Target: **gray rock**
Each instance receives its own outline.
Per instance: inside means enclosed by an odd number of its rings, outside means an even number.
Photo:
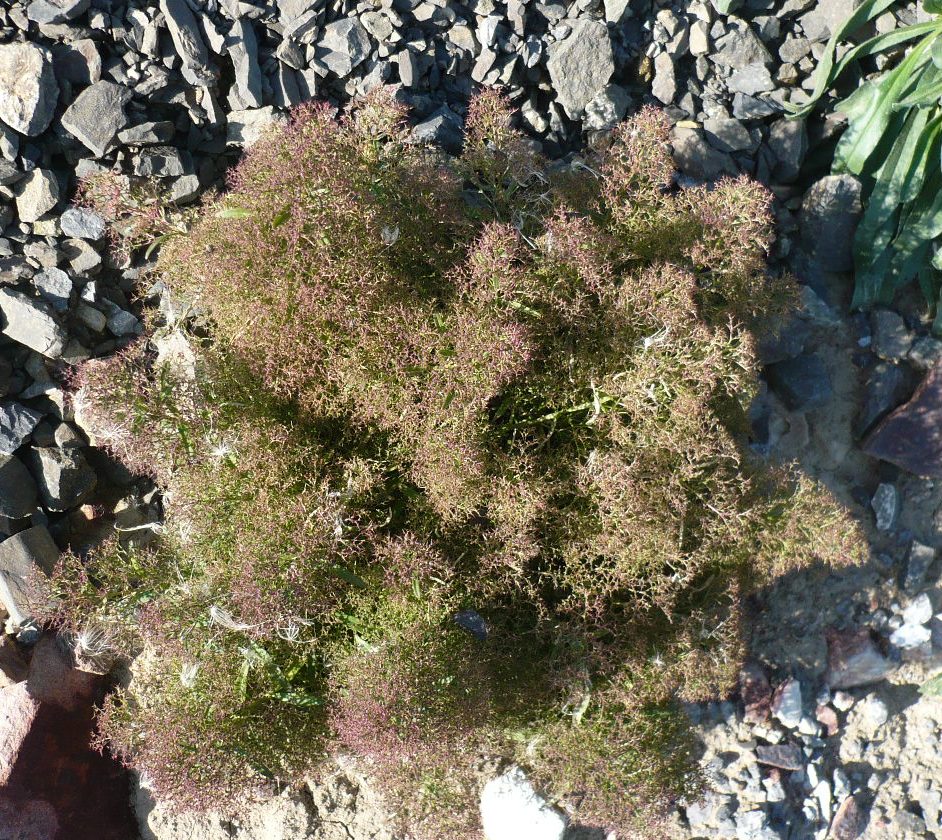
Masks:
[[[59,94],[59,88],[54,75],[52,64],[43,51],[33,44],[18,42],[0,45],[0,120],[16,131],[29,136],[37,136],[47,128],[53,117]]]
[[[133,314],[116,307],[107,318],[107,327],[117,337],[136,334],[140,332],[140,322]]]
[[[0,453],[7,455],[11,454],[24,444],[43,417],[42,413],[27,407],[17,402],[9,401],[0,404]]]
[[[80,274],[88,274],[97,271],[102,263],[101,255],[90,245],[86,241],[76,238],[69,238],[61,241],[60,249],[64,257],[68,260],[74,272]]]
[[[172,141],[175,131],[175,124],[170,121],[162,121],[156,122],[150,121],[127,127],[118,132],[118,139],[120,143],[127,145],[143,145],[164,144]]]
[[[52,573],[59,556],[59,550],[46,528],[41,525],[20,532],[0,543],[0,601],[15,625],[21,625],[26,622],[35,606],[37,593],[36,586],[37,575],[48,575]]]
[[[776,158],[776,164],[772,174],[780,183],[791,183],[798,179],[808,147],[807,133],[804,120],[793,120],[782,118],[773,123],[770,129],[768,145]]]
[[[812,9],[799,18],[806,37],[813,42],[823,42],[828,40],[835,29],[841,26],[859,4],[860,0],[820,0],[812,5]]]
[[[254,29],[250,21],[240,17],[233,25],[227,39],[227,48],[234,67],[236,87],[240,108],[255,108],[264,106],[262,95],[262,76],[258,58],[258,44]]]
[[[356,18],[344,18],[326,25],[315,54],[331,71],[341,78],[348,76],[370,53],[371,43],[368,32]]]
[[[23,178],[25,173],[19,170],[14,163],[3,158],[0,158],[0,186],[7,186],[17,182]]]
[[[888,708],[883,700],[875,695],[869,695],[858,707],[864,720],[868,723],[870,727],[875,728],[882,726],[888,720],[889,714]]]
[[[60,449],[56,447],[36,447],[29,451],[29,465],[36,481],[43,504],[50,512],[59,512],[77,506],[87,499],[96,486],[97,476],[80,451],[75,449]]]
[[[612,47],[607,27],[600,21],[580,18],[572,22],[572,29],[568,37],[551,45],[548,49],[547,67],[557,100],[571,120],[581,118],[587,106],[608,83],[615,69]]]
[[[40,24],[60,24],[73,20],[85,12],[89,6],[89,0],[32,0],[27,7],[27,15],[28,19]]]
[[[21,221],[31,223],[36,221],[55,207],[59,198],[59,183],[50,169],[36,168],[26,174],[15,186],[14,190],[17,212]]]
[[[812,353],[806,353],[797,357],[766,366],[766,377],[769,383],[788,408],[794,411],[805,411],[821,407],[829,401],[833,393],[833,389],[825,363],[819,355]]]
[[[72,280],[66,272],[56,267],[49,267],[34,275],[32,282],[41,296],[47,300],[56,311],[61,312],[67,311],[72,290]]]
[[[912,337],[902,317],[895,312],[884,309],[876,309],[870,313],[870,323],[872,335],[872,341],[871,348],[876,355],[885,360],[897,361],[906,357],[912,345]]]
[[[447,151],[453,154],[460,153],[463,141],[463,127],[460,119],[448,106],[442,106],[426,119],[414,127],[410,136],[412,142],[421,144],[430,143],[438,144]]]
[[[738,21],[725,35],[716,40],[714,53],[708,57],[718,65],[738,70],[754,64],[760,64],[770,66],[774,64],[773,58],[763,43],[746,21]]]
[[[772,704],[772,714],[787,728],[792,729],[798,726],[802,717],[802,698],[800,681],[790,677],[776,689]]]
[[[916,624],[907,624],[905,623],[890,634],[890,642],[897,647],[904,649],[911,649],[920,647],[931,640],[932,634],[930,628]]]
[[[719,150],[726,153],[746,150],[752,148],[753,140],[748,129],[737,120],[724,117],[705,119],[703,126],[706,138],[710,144]]]
[[[699,130],[686,128],[675,128],[672,134],[673,157],[679,169],[685,174],[698,180],[712,181],[724,174],[735,174],[736,170],[735,165],[729,156],[712,147],[701,134]]]
[[[620,23],[625,14],[630,4],[630,0],[604,0],[605,17],[607,22],[614,24]]]
[[[935,561],[936,549],[913,540],[908,553],[906,569],[901,582],[904,591],[910,594],[916,594],[923,584],[930,569]]]
[[[30,515],[34,512],[37,499],[37,487],[30,473],[19,459],[12,455],[0,455],[0,515],[12,519],[20,519]]]
[[[201,186],[198,176],[192,175],[183,175],[175,179],[171,184],[169,192],[170,200],[179,205],[187,204],[196,200],[201,195]]]
[[[659,54],[654,61],[654,77],[651,90],[653,96],[666,105],[672,104],[677,94],[677,83],[673,59],[670,53],[665,51]]]
[[[186,174],[186,167],[179,150],[171,146],[154,146],[143,150],[135,161],[134,170],[136,175],[144,177],[177,177]]]
[[[215,73],[210,63],[210,56],[195,16],[185,0],[160,0],[159,6],[164,15],[175,49],[183,64],[183,75],[191,84],[206,85],[213,81]]]
[[[618,124],[624,117],[631,102],[630,96],[623,87],[613,84],[609,84],[598,93],[586,107],[583,125],[587,130],[603,130],[611,128]]]
[[[228,116],[226,142],[231,145],[239,145],[247,148],[253,145],[272,126],[283,124],[287,121],[287,117],[275,111],[273,107],[267,106],[263,108],[229,112]]]
[[[89,85],[98,82],[101,78],[102,63],[95,41],[89,38],[83,38],[67,43],[56,43],[52,45],[53,63],[56,78],[61,82],[67,81],[75,85]]]
[[[871,506],[874,512],[877,531],[889,531],[896,523],[899,512],[899,494],[894,484],[880,483],[871,499]]]
[[[752,96],[758,93],[772,91],[775,87],[769,69],[760,62],[754,62],[734,71],[727,82],[728,90],[733,93],[740,93]]]
[[[738,119],[749,120],[760,119],[782,111],[781,106],[762,98],[745,94],[741,92],[735,92],[733,99],[733,115]]]
[[[804,768],[804,757],[800,748],[794,744],[787,743],[767,746],[759,745],[756,749],[756,760],[761,764],[787,770],[798,770]]]
[[[86,303],[82,302],[75,309],[75,316],[86,326],[94,332],[100,333],[106,328],[107,322],[107,318],[102,312]]]
[[[17,342],[49,358],[57,358],[61,356],[68,340],[68,334],[55,319],[46,304],[28,297],[20,292],[7,288],[0,288],[0,313],[3,317],[2,333]]]
[[[125,107],[132,97],[132,92],[126,87],[107,81],[100,81],[81,92],[61,117],[61,121],[64,128],[81,142],[97,156],[103,155],[119,130],[125,126],[127,122]]]
[[[89,208],[73,206],[63,212],[60,218],[60,224],[63,234],[70,237],[95,241],[99,241],[105,236],[106,226],[104,219],[97,213]]]
[[[860,181],[848,174],[824,176],[813,184],[804,196],[800,219],[801,238],[803,243],[822,270],[838,272],[853,270],[853,243],[857,225],[862,211]]]

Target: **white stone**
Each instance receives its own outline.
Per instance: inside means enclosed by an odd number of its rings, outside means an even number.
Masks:
[[[904,624],[890,635],[890,642],[900,648],[906,649],[915,648],[931,640],[931,629],[920,624]]]
[[[871,506],[874,511],[877,530],[886,531],[893,527],[897,518],[899,507],[899,496],[895,486],[889,483],[881,483],[877,488],[871,500]]]
[[[920,593],[902,612],[904,624],[926,624],[931,619],[933,612],[932,603],[927,593]]]
[[[791,729],[798,726],[802,718],[802,699],[800,682],[790,677],[778,690],[773,706],[773,714],[784,726]]]
[[[482,792],[480,804],[482,823],[486,840],[561,840],[566,829],[566,818],[562,813],[548,804],[544,798],[537,794],[521,769],[514,767],[503,775],[488,782]]]

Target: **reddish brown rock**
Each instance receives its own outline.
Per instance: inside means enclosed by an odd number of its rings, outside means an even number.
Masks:
[[[769,718],[772,700],[772,689],[764,668],[756,662],[746,662],[740,671],[739,678],[740,695],[745,707],[745,717],[749,722],[760,723],[765,721]]]
[[[867,629],[839,631],[832,630],[827,633],[828,651],[828,663],[827,682],[832,689],[845,689],[872,684],[883,679],[894,670],[894,666],[880,651],[868,630]]]
[[[50,636],[42,638],[34,649],[25,681],[0,689],[0,837],[21,840],[129,840],[139,835],[129,801],[129,780],[126,772],[115,760],[90,748],[96,703],[102,699],[104,684],[101,678],[71,669],[69,653]]]
[[[800,748],[794,744],[779,744],[768,746],[761,745],[756,748],[757,763],[786,770],[799,770],[805,766],[804,756]]]
[[[815,715],[817,721],[824,726],[828,737],[832,736],[837,733],[839,726],[839,722],[836,711],[830,705],[818,705]]]
[[[866,439],[863,446],[864,451],[876,458],[890,462],[913,474],[928,477],[942,477],[942,365],[937,365],[926,376],[910,400],[883,419]]]
[[[855,797],[849,796],[840,804],[831,826],[830,837],[834,840],[857,840],[866,828],[868,820],[868,815],[859,804]]]
[[[16,766],[23,745],[38,714],[39,702],[30,695],[24,682],[13,685],[0,689],[0,787],[7,784]]]
[[[30,694],[38,700],[71,711],[89,705],[94,694],[96,683],[95,675],[74,668],[71,655],[54,636],[44,636],[36,645],[30,663],[27,684]]]

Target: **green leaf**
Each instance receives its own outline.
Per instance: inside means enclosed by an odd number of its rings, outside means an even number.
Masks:
[[[268,695],[271,698],[287,704],[304,708],[308,708],[322,706],[325,701],[321,697],[297,690],[290,690],[272,693]]]
[[[835,168],[859,175],[864,172],[868,159],[882,139],[892,116],[895,103],[913,82],[915,73],[927,59],[927,51],[930,44],[930,39],[923,39],[898,66],[874,83],[869,83],[860,89],[863,93],[852,95],[839,109],[848,115],[849,124],[835,151]]]
[[[368,584],[360,576],[340,565],[336,565],[330,568],[336,575],[346,582],[361,589],[368,589]]]
[[[290,220],[292,210],[290,205],[287,205],[276,214],[272,222],[272,227],[275,228],[279,227],[285,223],[289,218]]]
[[[245,208],[233,206],[234,207],[221,208],[216,214],[216,218],[229,219],[242,219],[251,217],[255,214],[253,211]]]
[[[838,44],[867,22],[876,18],[893,5],[896,0],[865,0],[848,18],[841,27],[835,30],[827,44],[823,55],[815,72],[815,85],[810,98],[803,106],[785,105],[794,118],[806,116],[814,109],[820,99],[846,67],[855,60],[859,59],[862,55],[864,45],[850,51],[839,63],[835,64],[835,57]],[[901,34],[907,30],[899,30],[886,35]]]
[[[932,14],[938,14],[942,13],[942,0],[924,0],[923,7],[926,12]]]
[[[919,693],[925,696],[938,696],[942,695],[942,672],[934,677],[931,678],[922,684],[919,689]]]

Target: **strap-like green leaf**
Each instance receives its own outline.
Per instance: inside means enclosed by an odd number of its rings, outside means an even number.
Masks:
[[[850,62],[860,57],[860,54],[849,60],[846,55],[836,68],[835,63],[836,48],[838,44],[863,25],[877,17],[894,4],[895,0],[865,0],[832,35],[826,46],[815,73],[815,86],[808,102],[799,107],[786,105],[786,109],[792,112],[794,117],[807,116],[814,108],[818,101],[831,86],[834,80]]]
[[[894,105],[913,83],[914,75],[928,60],[928,49],[932,38],[925,38],[908,54],[898,66],[874,83],[863,86],[867,93],[853,103],[854,107],[848,115],[849,124],[835,151],[835,168],[859,175],[863,172],[868,159],[883,137],[892,115]],[[846,104],[841,110],[846,112]]]

